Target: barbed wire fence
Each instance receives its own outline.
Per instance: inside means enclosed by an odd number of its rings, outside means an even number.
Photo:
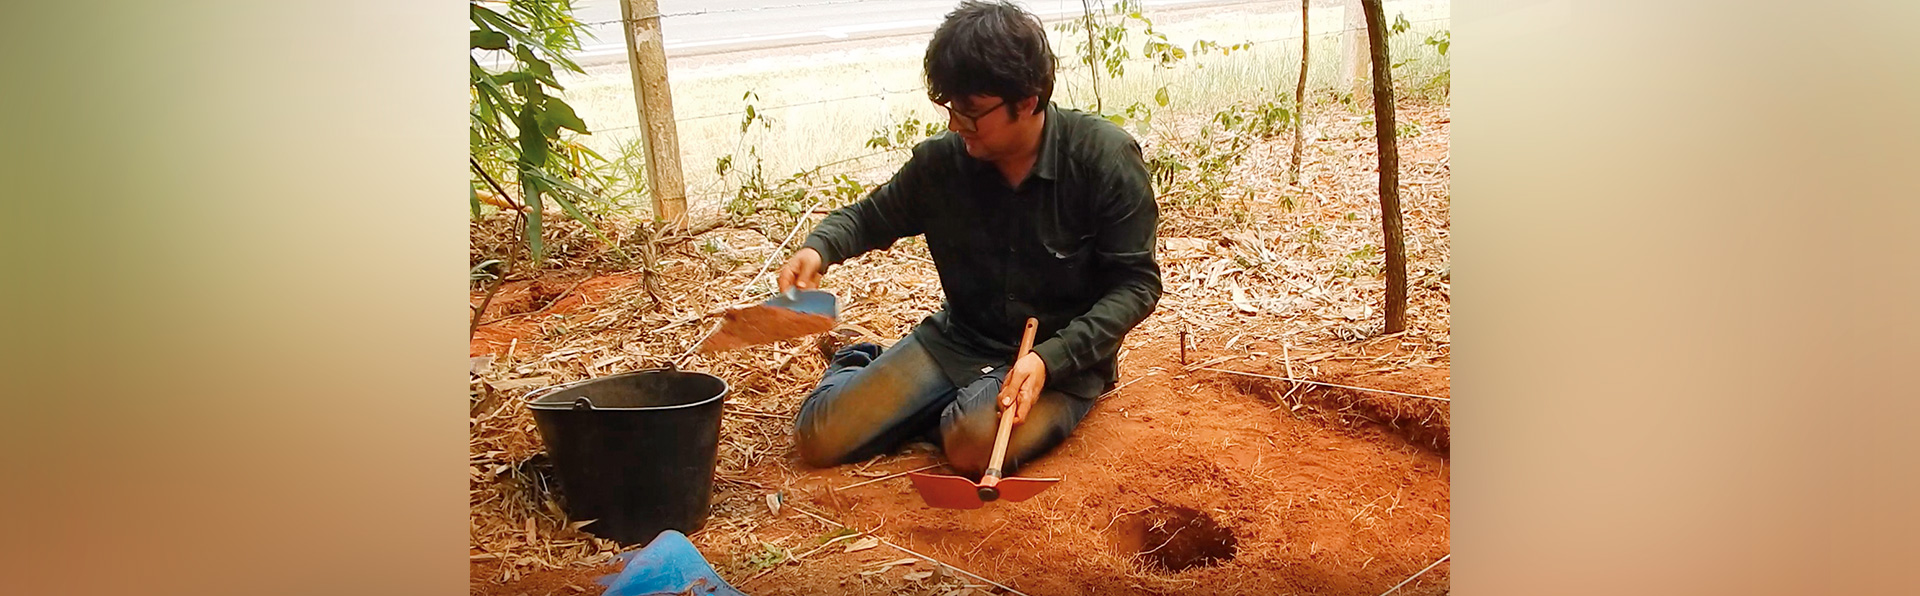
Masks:
[[[878,100],[883,129],[891,128],[895,123],[887,100],[892,97],[926,92],[923,84],[901,89],[880,88],[871,92],[753,107],[753,114],[764,116],[799,108]],[[831,178],[837,175],[857,177],[886,171],[898,165],[891,160],[872,162],[876,158],[892,156],[903,160],[907,147],[890,147],[838,158],[807,168],[819,178]],[[885,0],[826,0],[764,6],[707,9],[639,15],[629,18],[582,22],[588,27],[639,21],[652,18],[693,17],[879,2]],[[721,199],[739,190],[726,188],[724,177],[716,177],[697,190],[689,187],[688,197],[689,205]],[[1297,34],[1231,42],[1209,40],[1221,46],[1248,44],[1250,50],[1289,41],[1295,53],[1301,36]],[[676,118],[676,126],[727,118],[745,118],[749,113],[744,104],[741,109],[700,114]],[[1365,27],[1344,27],[1309,33],[1321,53],[1329,46],[1322,39],[1344,39],[1347,34],[1364,34]],[[1060,57],[1062,74],[1085,73],[1104,67],[1064,54]],[[1422,41],[1397,34],[1389,40],[1394,44],[1393,56],[1405,55]],[[623,133],[640,129],[645,124],[634,123],[592,129],[592,134]],[[1074,102],[1085,92],[1076,88],[1073,78],[1062,76],[1056,79]],[[1406,21],[1414,27],[1450,22],[1449,17]],[[837,183],[822,183],[798,188],[810,192],[834,187]],[[1127,64],[1150,63],[1151,58],[1136,56],[1128,60]],[[1326,64],[1316,63],[1316,69],[1329,68]],[[1288,46],[1279,46],[1278,51],[1287,52]],[[1105,77],[1105,73],[1094,73],[1089,76]],[[851,169],[837,169],[851,164]]]

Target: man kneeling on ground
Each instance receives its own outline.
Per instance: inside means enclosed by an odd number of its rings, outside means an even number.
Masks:
[[[997,430],[998,408],[1016,409],[1004,470],[1006,475],[1061,444],[1117,379],[1116,356],[1125,335],[1152,312],[1163,289],[1154,251],[1158,211],[1138,142],[1120,128],[1097,116],[1051,104],[1055,62],[1039,18],[1009,3],[968,1],[949,14],[934,34],[923,60],[930,98],[949,113],[948,131],[918,144],[892,179],[864,199],[830,213],[779,270],[779,288],[815,288],[826,267],[911,236],[924,235],[947,301],[890,349],[863,342],[834,351],[823,379],[802,404],[796,420],[798,449],[805,464],[822,467],[864,460],[916,439],[940,444],[955,471],[977,477],[986,468]],[[1040,321],[1033,351],[1009,366],[1029,316]]]

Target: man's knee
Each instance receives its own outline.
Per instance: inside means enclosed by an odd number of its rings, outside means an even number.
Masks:
[[[841,387],[820,387],[803,404],[801,410],[795,421],[795,446],[802,463],[812,467],[830,467],[845,463],[854,443],[846,435],[846,429],[826,418],[827,414],[821,407],[825,401],[833,399]]]
[[[830,467],[842,464],[847,452],[843,445],[824,433],[810,430],[803,426],[796,429],[796,447],[802,463],[808,466],[818,468]]]
[[[982,474],[988,466],[997,432],[997,413],[989,409],[984,416],[978,414],[968,415],[962,412],[955,412],[951,418],[943,420],[942,431],[943,450],[950,466],[962,475],[975,476]]]

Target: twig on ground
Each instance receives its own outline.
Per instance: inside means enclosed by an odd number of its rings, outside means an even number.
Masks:
[[[1379,596],[1386,596],[1406,585],[1437,566],[1441,563],[1449,560],[1451,555],[1449,553],[1420,571],[1385,591]]]
[[[767,487],[759,483],[747,480],[739,479],[717,474],[716,473],[715,478],[725,481],[757,488],[765,490],[771,490]]]
[[[1103,534],[1120,518],[1140,513],[1150,510],[1153,507],[1146,507],[1138,510],[1120,513],[1112,517],[1107,525],[1099,532]]]
[[[1254,377],[1341,388],[1389,394],[1407,397],[1419,398],[1439,401],[1450,402],[1450,398],[1444,398],[1385,390],[1337,384],[1285,377],[1279,377],[1226,369],[1210,368],[1201,368],[1205,370]]]
[[[1281,340],[1283,351],[1283,363],[1285,368],[1286,376],[1293,379],[1295,376],[1291,363],[1289,346],[1284,337]],[[1295,391],[1300,384],[1296,383],[1290,383],[1288,391],[1282,396],[1281,401],[1285,402]]]
[[[933,468],[941,465],[936,463],[924,466],[913,470],[909,470],[896,473],[842,487],[835,489],[837,491],[850,489],[906,475],[911,473],[918,472]]]
[[[1184,530],[1186,526],[1177,529],[1171,534],[1168,537],[1161,545],[1150,550],[1140,552],[1139,555],[1143,555],[1150,554],[1159,550],[1170,544],[1172,540],[1176,537],[1179,532]]]
[[[1198,364],[1185,367],[1184,372],[1190,372],[1201,369],[1230,360],[1243,357],[1240,355],[1229,355],[1215,358]]]
[[[977,542],[975,546],[964,555],[970,557],[974,553],[978,551],[985,543],[989,539],[999,531],[1007,526],[1009,522],[1007,521],[1001,521],[1003,522],[987,535]]]
[[[1097,397],[1096,396],[1096,401],[1102,400],[1117,393],[1128,386],[1143,379],[1149,375],[1143,375],[1121,384]]]
[[[905,553],[966,575],[1020,596],[1032,596],[1025,593],[987,578],[900,546],[881,537],[880,542],[885,545]],[[851,527],[793,505],[789,505],[790,509],[829,524],[841,527]]]
[[[739,407],[733,407],[726,410],[728,412],[742,415],[784,420],[791,420],[792,416],[757,411]]]

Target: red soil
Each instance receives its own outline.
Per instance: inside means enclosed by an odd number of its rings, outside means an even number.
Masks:
[[[971,512],[926,508],[904,477],[837,491],[860,480],[843,468],[807,471],[792,461],[755,470],[747,480],[768,487],[786,485],[790,502],[855,528],[871,530],[896,544],[1031,594],[1273,594],[1376,595],[1449,553],[1449,480],[1445,402],[1324,388],[1297,392],[1288,402],[1277,402],[1286,384],[1199,370],[1180,377],[1170,342],[1135,350],[1129,367],[1165,369],[1104,400],[1060,450],[1021,471],[1025,476],[1065,478],[1050,490],[1022,503],[996,503]],[[729,572],[726,562],[750,555],[743,547],[696,534],[695,541],[729,580],[753,596],[912,593],[931,579],[908,582],[904,575],[936,567],[925,562],[863,577],[871,563],[908,556],[887,546],[846,554],[838,546],[753,579],[759,570]],[[1447,368],[1412,368],[1385,375],[1344,375],[1353,366],[1323,365],[1324,381],[1447,398]],[[819,536],[830,527],[784,510],[777,518],[761,510],[759,534]],[[915,451],[878,462],[870,471],[906,471],[939,461],[937,455]],[[1447,591],[1446,564],[1402,588],[1400,594],[1435,594]],[[716,499],[763,498],[770,491],[726,482]],[[1172,566],[1196,565],[1176,572],[1149,561],[1156,555]],[[1278,377],[1281,370],[1253,370]]]

